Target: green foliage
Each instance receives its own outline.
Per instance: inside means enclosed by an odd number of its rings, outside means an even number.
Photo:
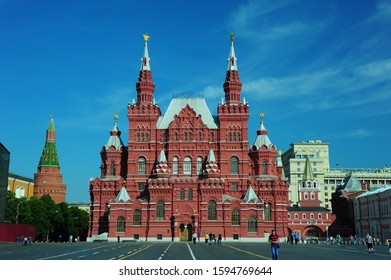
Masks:
[[[46,241],[46,240],[58,242],[69,241],[72,235],[73,241],[78,237],[82,240],[86,240],[88,230],[89,216],[87,212],[76,207],[70,207],[65,203],[56,204],[49,195],[43,196],[39,199],[32,197],[28,200],[25,198],[16,198],[14,192],[8,192],[5,216],[5,220],[13,223],[28,224],[35,226],[36,234],[35,239],[39,241]]]

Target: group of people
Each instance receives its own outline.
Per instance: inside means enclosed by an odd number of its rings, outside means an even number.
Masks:
[[[214,245],[218,244],[216,245],[221,245],[222,238],[222,234],[219,233],[216,239],[216,235],[213,233],[206,233],[205,236],[205,244],[210,244],[208,245],[214,244]]]
[[[19,236],[16,238],[16,242],[18,243],[22,243],[24,245],[31,245],[33,241],[31,236],[29,237]]]
[[[373,246],[373,245],[376,241],[377,240],[368,233],[367,234],[365,238],[365,241],[367,246],[368,252],[369,254],[374,253]],[[391,253],[391,235],[386,241],[387,244],[388,242],[389,249],[389,253]]]
[[[298,233],[296,232],[291,232],[288,237],[287,240],[287,242],[293,244],[291,245],[295,244],[297,245],[299,241],[299,237],[300,238]],[[302,241],[303,243],[303,238]]]

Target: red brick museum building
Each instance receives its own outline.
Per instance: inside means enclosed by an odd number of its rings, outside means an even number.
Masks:
[[[164,115],[155,100],[155,85],[153,81],[148,50],[148,35],[144,35],[144,49],[139,76],[136,84],[137,100],[128,105],[127,117],[129,122],[127,144],[123,143],[117,123],[118,115],[114,116],[114,125],[107,143],[101,148],[101,176],[90,181],[91,210],[89,239],[122,240],[190,240],[194,231],[202,240],[206,233],[221,234],[225,240],[265,241],[273,228],[281,237],[288,236],[288,181],[283,178],[281,158],[268,136],[261,113],[260,128],[252,133],[257,137],[252,145],[248,140],[248,122],[250,114],[249,105],[241,95],[242,84],[240,80],[232,35],[226,76],[223,86],[225,96],[217,108],[217,116],[212,115],[203,97],[187,97],[173,98]]]

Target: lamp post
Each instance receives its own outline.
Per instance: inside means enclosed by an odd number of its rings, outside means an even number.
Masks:
[[[24,203],[26,201],[20,201],[19,203],[18,201],[17,207],[16,222],[17,225],[18,223],[18,218],[20,213],[19,212],[20,204]]]

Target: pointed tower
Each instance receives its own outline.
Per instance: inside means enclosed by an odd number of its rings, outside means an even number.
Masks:
[[[260,118],[261,118],[259,131],[257,129],[257,137],[250,151],[250,156],[253,162],[254,166],[254,171],[256,176],[276,176],[280,177],[281,173],[277,172],[277,153],[275,145],[271,142],[268,136],[268,132],[263,123],[264,114],[260,112]]]
[[[242,87],[242,84],[240,80],[238,70],[237,63],[237,59],[235,55],[234,46],[234,35],[232,32],[230,38],[231,42],[231,46],[228,61],[228,66],[226,74],[226,78],[224,84],[225,100],[227,105],[240,104],[240,95]]]
[[[305,166],[303,174],[303,179],[299,182],[298,195],[299,198],[298,205],[302,207],[319,207],[321,203],[319,198],[320,190],[320,186],[316,180],[313,172],[311,163],[309,158],[308,151],[307,152]]]
[[[126,152],[126,148],[123,143],[121,137],[121,133],[118,128],[118,115],[116,112],[114,115],[114,127],[110,132],[110,136],[106,144],[102,147],[101,152],[101,160],[102,158],[101,167],[101,178],[110,177],[126,177],[126,158],[127,154]]]
[[[210,149],[209,153],[207,158],[206,165],[204,172],[204,175],[209,178],[212,178],[219,177],[220,173],[214,153],[212,149]]]
[[[153,94],[155,87],[154,83],[152,79],[152,74],[150,64],[150,59],[148,51],[148,41],[150,36],[148,34],[144,34],[144,52],[143,56],[141,60],[141,64],[138,82],[136,83],[137,97],[137,104],[143,105],[147,105],[153,103]]]
[[[60,169],[57,151],[56,146],[56,134],[53,117],[52,116],[48,128],[46,132],[46,142],[39,162],[38,169],[37,173],[34,174],[34,197],[39,198],[45,195],[50,195],[53,200],[57,203],[65,202],[66,189],[66,185],[62,183],[62,174],[60,173]]]
[[[154,175],[160,178],[166,177],[164,178],[166,178],[170,176],[171,172],[167,164],[167,160],[165,155],[164,150],[161,150],[156,166],[154,170]]]
[[[233,165],[237,166],[237,172],[241,178],[241,183],[239,188],[247,186],[246,179],[247,181],[246,170],[250,164],[248,156],[248,131],[249,109],[249,104],[247,103],[241,102],[241,94],[242,84],[239,77],[237,62],[234,47],[234,34],[231,32],[230,39],[231,44],[225,81],[223,85],[225,96],[224,100],[218,106],[218,118],[220,130],[219,141],[219,148],[215,150],[217,159],[230,159],[218,162],[222,175],[231,173]],[[230,164],[234,162],[236,164]]]
[[[136,193],[141,186],[145,186],[149,175],[152,175],[156,164],[156,151],[160,151],[164,146],[159,146],[157,139],[163,139],[158,134],[156,129],[158,121],[161,115],[161,111],[153,96],[155,85],[152,79],[152,74],[150,64],[150,59],[148,49],[148,44],[150,36],[144,33],[144,52],[141,61],[141,65],[138,80],[136,84],[137,96],[137,101],[128,104],[128,113],[127,115],[129,123],[128,132],[129,130],[127,147],[128,155],[126,184],[134,188],[126,188]]]

